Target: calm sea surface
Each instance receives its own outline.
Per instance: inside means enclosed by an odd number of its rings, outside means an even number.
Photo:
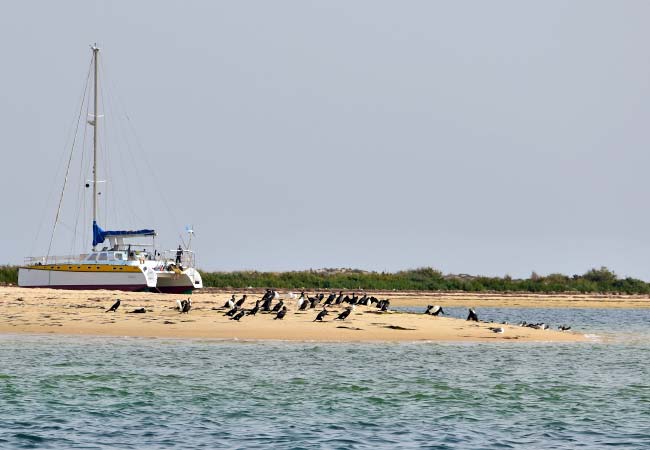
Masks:
[[[593,342],[578,344],[526,344],[513,342],[468,344],[410,343],[339,344],[114,338],[87,338],[54,336],[0,335],[0,448],[418,448],[500,449],[505,448],[650,448],[650,310],[517,309],[479,308],[479,318],[500,321],[547,322],[555,326],[565,323],[586,334],[597,335]],[[449,315],[462,317],[466,310],[449,308]]]

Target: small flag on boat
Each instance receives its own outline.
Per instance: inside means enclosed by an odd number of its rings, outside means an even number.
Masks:
[[[191,225],[186,225],[185,227],[185,231],[189,234],[193,234],[194,233],[193,226]]]

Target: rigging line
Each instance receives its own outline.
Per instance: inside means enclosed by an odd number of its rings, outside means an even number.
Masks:
[[[47,215],[47,208],[54,193],[54,189],[50,189],[41,217],[41,219],[37,231],[36,236],[32,243],[29,253],[31,255],[33,254],[34,248],[37,244]],[[80,97],[80,106],[82,109],[88,84],[91,72],[92,60],[91,61],[85,81],[84,88]],[[59,162],[53,176],[53,182],[58,178],[58,174],[66,158],[62,157]],[[69,145],[74,124],[74,120],[70,125],[67,135],[68,135],[64,149]],[[60,155],[64,156],[65,154]]]
[[[58,205],[53,228],[46,256],[46,263],[49,258],[52,244],[58,222],[68,177],[70,167],[78,134],[79,125],[81,120],[81,116],[83,111],[83,106],[86,96],[88,84],[88,80],[90,75],[90,67],[89,72],[81,103],[73,140],[67,166],[63,185]],[[92,58],[91,60],[91,68],[92,66]]]
[[[100,88],[100,96],[103,107],[105,120],[103,121],[104,129],[103,151],[102,154],[106,177],[106,182],[103,190],[105,210],[106,215],[105,218],[107,225],[112,222],[114,226],[122,224],[117,205],[121,202],[118,192],[118,184],[113,177],[114,169],[113,164],[115,159],[114,154],[109,156],[109,150],[114,153],[119,146],[110,140],[115,134],[113,130],[114,125],[112,113],[109,106],[108,95],[105,96],[105,89],[103,85]],[[100,60],[100,71],[104,80],[106,80],[102,67]],[[108,130],[110,127],[111,130],[110,139]]]
[[[127,137],[128,133],[125,129],[120,126],[122,124],[117,119],[118,115],[112,98],[117,96],[115,86],[110,77],[105,76],[107,89],[111,89],[113,93],[113,97],[106,95],[108,99],[107,105],[116,120],[112,123],[116,124],[115,129],[122,139],[123,142],[132,163],[130,166],[124,163],[123,153],[119,153],[120,161],[124,168],[131,167],[136,175],[127,179],[134,180],[137,184],[137,191],[142,193],[147,192],[147,188],[144,177],[140,175],[138,160],[131,150],[131,146]],[[134,218],[142,223],[144,223],[141,217],[136,213],[131,200],[132,196],[126,195],[127,200],[126,205]],[[149,218],[154,218],[150,202],[145,202]],[[104,68],[103,61],[100,61],[100,69],[104,72]],[[153,178],[153,185],[156,185],[155,178]]]
[[[84,206],[84,215],[83,220],[85,224],[87,221],[90,222],[89,206],[88,203],[84,195],[83,208]],[[85,174],[91,174],[91,168],[92,158],[87,158],[86,165],[82,172]],[[86,243],[90,241],[88,238],[88,230],[92,229],[89,227],[83,227],[82,243]],[[88,126],[85,129],[85,138],[88,133]],[[85,244],[82,244],[82,248],[85,248]]]
[[[121,219],[117,205],[120,201],[118,190],[118,183],[113,181],[113,170],[114,154],[109,158],[109,147],[112,151],[120,146],[110,140],[115,133],[109,135],[108,129],[114,126],[113,117],[108,94],[105,95],[108,77],[104,73],[103,58],[99,62],[99,67],[100,73],[104,82],[100,86],[100,97],[104,112],[103,129],[104,139],[102,145],[103,150],[102,155],[106,176],[106,181],[103,192],[104,196],[105,214],[105,218],[107,225],[112,218],[114,224],[121,224]]]
[[[77,191],[76,210],[73,234],[72,234],[70,253],[71,255],[76,253],[78,237],[77,235],[78,225],[82,208],[85,212],[85,189],[81,187]],[[83,139],[81,145],[79,171],[79,176],[78,183],[85,187],[84,167],[83,169],[85,151],[87,142],[88,126],[84,127]],[[86,102],[86,117],[88,117],[90,102]],[[85,219],[85,213],[83,218]]]
[[[123,160],[122,143],[120,140],[121,134],[121,129],[113,105],[112,97],[109,92],[110,79],[106,73],[103,62],[104,61],[100,61],[100,70],[105,81],[101,93],[107,118],[109,115],[111,119],[110,125],[114,141],[110,144],[113,151],[111,162],[118,165],[114,168],[111,164],[110,169],[112,173],[116,167],[121,174],[125,182],[116,183],[118,182],[111,183],[112,209],[116,222],[124,226],[129,226],[132,228],[138,228],[132,217],[139,219],[135,213],[132,206],[132,196],[128,195],[129,191],[128,183],[135,177],[131,177]],[[123,209],[121,206],[125,206],[131,214],[128,221],[122,218],[120,213]],[[136,192],[146,192],[143,186]],[[121,187],[127,190],[126,194],[120,190]],[[109,127],[108,121],[105,127]],[[120,205],[119,209],[115,206]]]
[[[106,103],[104,99],[104,95],[103,82],[99,86],[99,96],[103,114],[102,127],[100,130],[100,135],[104,137],[98,144],[100,148],[99,152],[104,172],[104,181],[102,190],[99,192],[101,193],[104,206],[101,210],[104,214],[102,218],[106,227],[110,223],[110,219],[112,216],[109,211],[108,192],[108,188],[109,180],[111,180],[111,168],[109,163],[110,159],[108,155],[110,145],[108,135],[108,118],[106,112]],[[100,74],[103,75],[101,71],[101,61],[100,64]],[[105,76],[101,78],[105,81]]]
[[[145,165],[152,177],[155,185],[157,185],[157,179],[147,157],[147,153],[142,143],[128,114],[123,102],[116,89],[114,89],[117,100],[123,111],[125,117],[136,142],[137,147],[144,156]],[[175,229],[179,229],[177,220],[172,211],[172,210],[166,200],[165,195],[159,195],[165,207]],[[110,80],[108,82],[114,88]],[[176,173],[172,175],[176,178]],[[101,60],[100,65],[101,67]]]

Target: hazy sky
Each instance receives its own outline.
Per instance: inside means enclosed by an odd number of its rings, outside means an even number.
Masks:
[[[197,234],[194,243],[201,268],[278,270],[341,267],[391,271],[428,265],[452,273],[528,276],[531,271],[579,273],[604,264],[620,274],[650,280],[650,46],[650,3],[645,1],[301,1],[203,1],[5,2],[0,15],[0,142],[4,211],[0,225],[3,263],[20,263],[27,254],[45,254],[63,177],[61,165],[69,153],[71,125],[75,122],[94,41],[102,48],[105,142],[100,179],[107,179],[103,227],[155,227],[164,246],[176,247],[182,227],[191,222]],[[79,188],[88,176],[86,160],[74,163],[63,212],[68,213],[56,236],[54,253],[88,250],[72,246],[74,225],[88,234],[88,209],[75,220]]]

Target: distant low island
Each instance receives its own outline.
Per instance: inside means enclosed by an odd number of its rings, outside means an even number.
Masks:
[[[393,272],[374,272],[352,269],[323,269],[282,272],[240,271],[226,272],[201,272],[205,287],[227,289],[260,288],[323,290],[361,290],[438,291],[562,293],[562,292],[624,294],[650,294],[650,284],[638,279],[627,277],[620,277],[614,272],[605,267],[592,269],[581,275],[550,274],[543,277],[533,272],[529,278],[517,279],[507,275],[503,277],[491,277],[460,274],[445,274],[433,268],[422,268]],[[9,285],[17,284],[18,266],[0,266],[0,284]]]

